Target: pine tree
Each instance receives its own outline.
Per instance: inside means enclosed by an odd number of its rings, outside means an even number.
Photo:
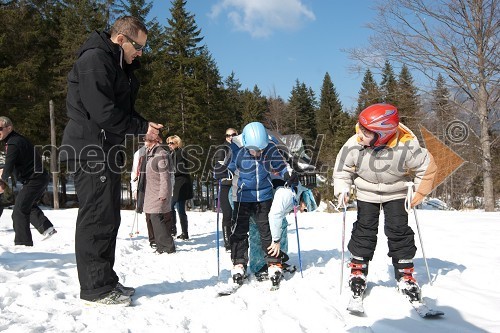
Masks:
[[[367,107],[373,104],[382,102],[382,97],[378,86],[370,70],[367,69],[364,76],[358,98],[358,105],[356,110],[356,114],[358,114]]]
[[[288,103],[288,114],[286,123],[287,131],[293,134],[301,134],[306,144],[312,144],[315,142],[317,134],[316,123],[316,102],[314,92],[303,83],[302,83],[297,79],[295,85],[292,90]]]
[[[419,101],[419,97],[410,72],[407,66],[403,64],[398,80],[398,89],[397,91],[398,101],[395,105],[398,109],[400,121],[415,132],[418,130],[418,126],[422,120],[423,115]]]
[[[225,101],[224,101],[226,117],[225,116],[226,121],[225,128],[232,127],[236,129],[241,129],[243,125],[242,120],[243,100],[241,88],[241,84],[236,77],[234,72],[230,72],[232,73],[226,78],[225,83]]]
[[[12,119],[15,129],[25,135],[36,144],[46,144],[50,143],[49,120],[49,100],[53,97],[54,83],[58,73],[53,70],[54,63],[58,62],[58,19],[55,5],[51,2],[13,1],[3,5],[0,11],[0,47],[2,51],[0,55],[0,104],[2,108],[2,113]]]
[[[317,112],[317,124],[318,134],[323,134],[324,136],[319,153],[319,169],[326,173],[326,184],[331,184],[332,180],[332,174],[331,169],[334,165],[336,156],[338,152],[344,143],[353,133],[353,122],[350,116],[342,110],[342,105],[339,100],[339,96],[328,72],[327,72],[324,77],[320,95],[320,99],[319,108]],[[328,185],[321,191],[326,199],[333,199],[333,193],[330,185]]]
[[[435,87],[431,94],[433,98],[431,104],[436,117],[436,121],[435,123],[437,127],[436,129],[437,135],[443,143],[447,143],[446,128],[449,122],[453,119],[452,108],[450,101],[450,93],[447,87],[446,88],[446,83],[442,75],[439,73],[435,83]]]
[[[55,104],[57,134],[59,143],[62,138],[63,130],[68,120],[66,116],[66,102],[67,76],[71,69],[77,58],[77,52],[79,49],[94,31],[100,31],[105,30],[107,25],[105,6],[90,0],[66,0],[57,7],[57,27],[55,33],[58,41],[58,45],[54,64],[50,67],[54,73],[54,80],[52,83],[52,98]]]
[[[162,33],[162,29],[155,18],[149,21],[147,19],[153,5],[151,1],[139,0],[130,0],[126,2],[121,0],[119,6],[107,5],[108,17],[112,20],[111,25],[116,18],[127,15],[136,17],[144,23],[148,30],[147,42],[140,58],[141,68],[134,72],[141,84],[135,106],[137,111],[146,118],[159,123],[167,124],[168,115],[164,106],[163,99],[168,97],[165,91],[169,85],[165,83],[171,76],[167,69],[162,62],[161,52],[164,48],[165,41],[165,37]],[[111,0],[106,1],[113,3]]]
[[[185,6],[187,1],[183,0],[174,0],[170,10],[171,16],[168,20],[168,25],[165,30],[165,39],[166,45],[165,62],[172,73],[171,87],[173,98],[171,102],[169,113],[172,125],[171,128],[187,142],[201,134],[190,130],[192,122],[196,121],[195,115],[199,111],[197,103],[196,89],[200,83],[194,75],[197,59],[203,47],[198,44],[204,39],[200,37],[201,31],[197,26],[195,20],[194,15],[187,12]]]
[[[196,93],[198,100],[199,109],[190,123],[193,131],[198,134],[198,140],[205,137],[208,139],[197,142],[207,151],[210,144],[216,145],[220,143],[219,139],[225,131],[228,122],[227,115],[224,109],[224,100],[223,102],[224,92],[222,82],[216,63],[206,47],[204,47],[199,57],[195,72],[195,77],[200,83],[197,87]],[[211,143],[212,137],[214,141]]]
[[[399,104],[397,90],[398,92],[398,86],[392,66],[389,61],[386,60],[384,66],[382,70],[382,79],[380,85],[380,91],[382,95],[382,100],[386,103],[396,106]]]
[[[260,90],[257,85],[255,85],[252,92],[247,89],[243,92],[243,107],[242,118],[243,126],[249,123],[254,121],[263,122],[264,118],[264,115],[268,109],[267,104],[267,100],[265,96],[263,96]]]

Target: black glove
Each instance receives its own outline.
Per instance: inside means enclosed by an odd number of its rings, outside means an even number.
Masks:
[[[285,183],[284,187],[294,187],[298,186],[299,178],[298,179],[299,175],[294,171],[292,171],[291,174],[285,173],[284,177]]]

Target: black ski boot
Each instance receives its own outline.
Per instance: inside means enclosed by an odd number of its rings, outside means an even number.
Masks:
[[[260,282],[264,281],[269,279],[268,270],[268,269],[267,265],[263,265],[261,269],[260,269],[254,274],[257,280]]]
[[[395,273],[395,277],[397,282],[397,287],[400,292],[408,297],[411,302],[421,300],[421,291],[418,285],[416,280],[413,275],[414,271],[414,265],[412,259],[393,259],[393,264]]]
[[[272,288],[274,289],[278,289],[283,275],[282,270],[282,264],[278,263],[276,264],[270,264],[268,268],[268,274],[270,279],[272,283]]]
[[[416,280],[413,276],[414,268],[413,267],[409,268],[405,268],[399,270],[402,274],[397,283],[397,287],[399,291],[408,297],[411,302],[417,301],[421,301],[421,291],[419,286]]]
[[[354,258],[353,258],[348,265],[351,269],[349,281],[349,285],[354,297],[361,297],[366,289],[366,277],[368,270],[368,262]]]
[[[242,285],[246,276],[245,272],[247,270],[246,269],[243,264],[238,264],[234,265],[232,270],[231,271],[232,278],[234,283],[239,284],[237,285]]]

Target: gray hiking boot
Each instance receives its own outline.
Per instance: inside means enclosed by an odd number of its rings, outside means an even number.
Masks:
[[[118,291],[116,289],[105,295],[100,298],[91,301],[88,303],[94,303],[91,305],[108,305],[129,306],[131,303],[131,298],[122,294]]]
[[[122,285],[122,284],[118,282],[115,288],[115,290],[122,294],[123,296],[127,296],[129,297],[135,294],[135,289],[131,287],[126,287]]]

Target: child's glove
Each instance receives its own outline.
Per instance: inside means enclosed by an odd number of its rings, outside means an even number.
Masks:
[[[349,188],[344,188],[340,194],[338,196],[338,208],[345,208],[349,200]]]

